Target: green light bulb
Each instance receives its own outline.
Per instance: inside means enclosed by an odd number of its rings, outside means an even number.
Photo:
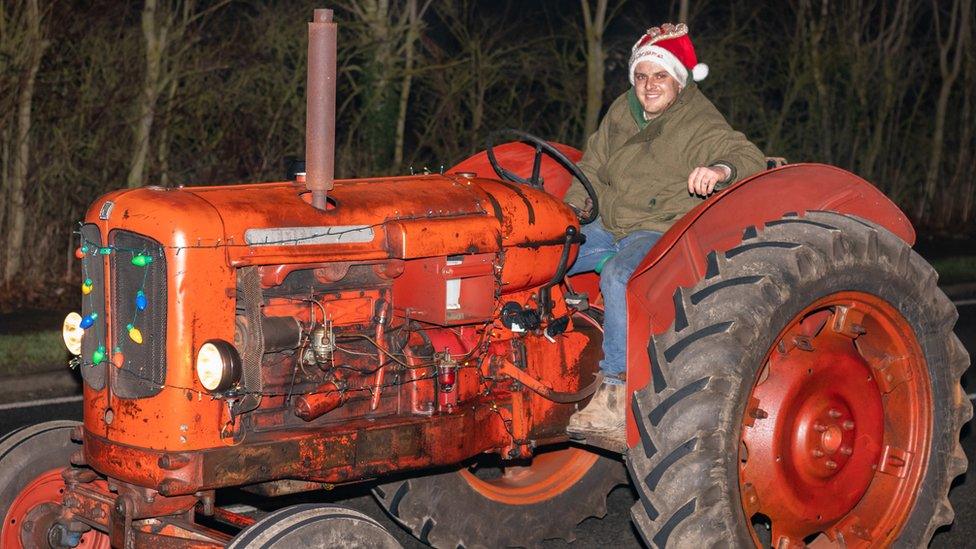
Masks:
[[[105,346],[100,346],[92,353],[92,364],[96,365],[100,364],[105,358]]]

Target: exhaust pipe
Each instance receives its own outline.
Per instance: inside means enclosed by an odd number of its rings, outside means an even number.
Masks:
[[[320,210],[327,210],[327,193],[333,188],[334,178],[336,84],[337,59],[337,26],[333,19],[333,11],[329,9],[315,9],[312,22],[308,24],[308,52],[306,146],[306,186],[312,194],[312,206]]]

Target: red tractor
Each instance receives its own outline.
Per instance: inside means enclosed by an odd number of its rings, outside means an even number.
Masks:
[[[567,417],[594,391],[601,338],[601,303],[594,275],[565,279],[579,246],[580,219],[560,200],[580,152],[526,136],[470,158],[442,174],[331,181],[335,44],[331,14],[321,9],[310,26],[308,173],[294,181],[214,187],[144,188],[110,193],[94,202],[80,229],[79,257],[83,266],[82,311],[66,321],[66,337],[84,379],[84,423],[52,422],[25,428],[0,440],[0,547],[194,547],[396,546],[395,540],[374,521],[352,510],[304,503],[255,519],[221,507],[220,490],[235,487],[263,496],[306,493],[379,477],[374,493],[385,509],[422,541],[437,547],[532,546],[550,537],[568,537],[583,518],[606,513],[606,493],[628,477],[614,453],[567,441]],[[631,515],[648,546],[920,546],[954,517],[946,492],[968,465],[957,439],[972,410],[958,382],[969,358],[952,331],[958,313],[936,286],[936,272],[910,248],[915,234],[904,214],[869,183],[843,170],[821,165],[793,165],[761,173],[711,197],[675,224],[646,257],[629,283],[628,448],[619,448],[640,498]]]

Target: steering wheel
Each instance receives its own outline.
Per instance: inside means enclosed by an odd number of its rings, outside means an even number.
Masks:
[[[544,153],[555,160],[572,175],[581,182],[592,203],[589,213],[584,215],[577,211],[581,224],[588,224],[595,220],[598,215],[598,199],[591,183],[579,167],[561,152],[546,141],[529,133],[514,129],[500,129],[488,135],[486,146],[486,152],[491,166],[502,179],[516,183],[524,184],[541,189],[542,183],[540,172],[542,155]],[[511,136],[534,146],[535,152],[531,177],[526,179],[506,169],[500,165],[494,153],[494,143],[498,137]]]

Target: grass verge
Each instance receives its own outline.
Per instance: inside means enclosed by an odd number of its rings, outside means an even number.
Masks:
[[[34,372],[45,371],[66,367],[69,357],[61,338],[61,333],[56,331],[42,331],[17,334],[10,334],[0,335],[0,376],[23,375]]]
[[[939,280],[940,284],[945,285],[970,282],[976,282],[976,256],[956,256],[936,259],[931,262],[933,266],[939,274]]]

